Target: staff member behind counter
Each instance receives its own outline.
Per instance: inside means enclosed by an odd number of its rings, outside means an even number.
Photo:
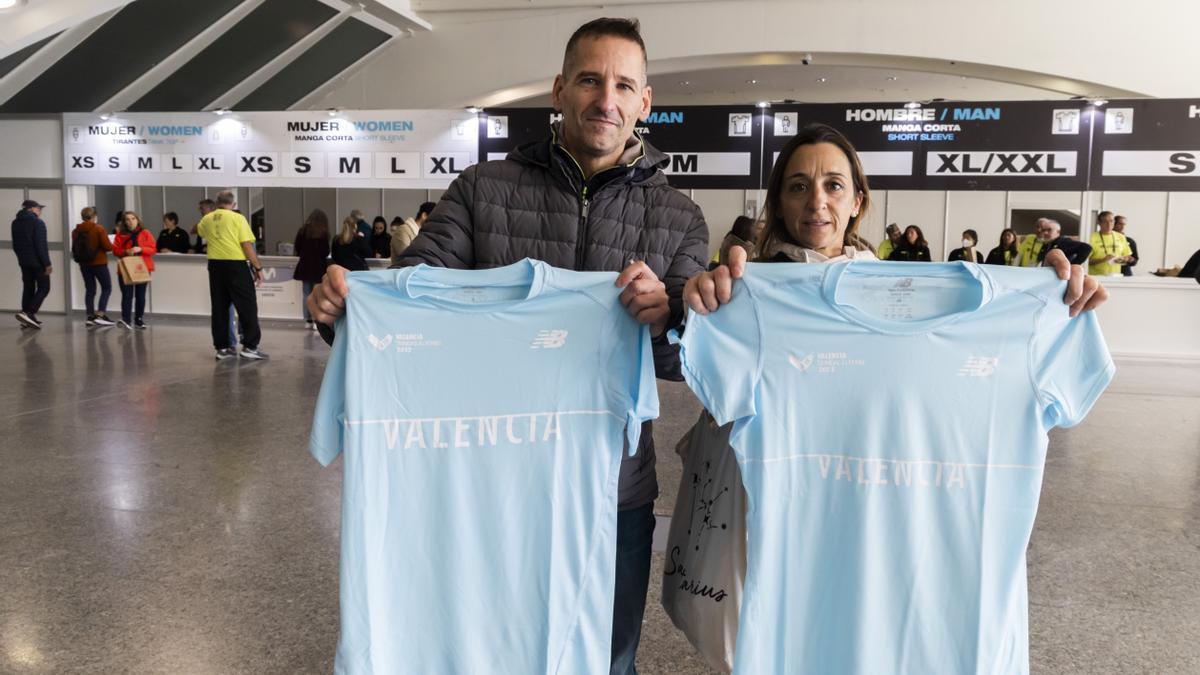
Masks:
[[[179,218],[175,212],[168,212],[162,216],[164,228],[160,233],[157,239],[156,246],[159,253],[189,253],[191,249],[191,242],[188,233],[178,227]]]

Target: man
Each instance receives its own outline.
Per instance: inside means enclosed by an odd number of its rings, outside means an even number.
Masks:
[[[1137,265],[1139,256],[1136,241],[1125,234],[1126,218],[1121,215],[1116,215],[1114,222],[1114,230],[1124,236],[1129,245],[1130,250],[1130,254],[1121,268],[1121,272],[1123,276],[1133,276],[1132,267]]]
[[[1132,255],[1132,251],[1126,238],[1121,233],[1114,231],[1115,222],[1113,213],[1109,211],[1101,211],[1097,218],[1098,232],[1094,232],[1091,236],[1091,254],[1089,262],[1089,273],[1095,276],[1113,276],[1120,275],[1122,265],[1126,264]]]
[[[489,268],[514,263],[528,256],[566,269],[617,271],[622,303],[637,320],[650,326],[659,376],[678,376],[677,353],[665,340],[665,331],[682,320],[681,292],[688,278],[703,271],[707,252],[707,229],[698,205],[668,185],[663,170],[669,158],[634,134],[635,125],[651,111],[651,89],[646,82],[646,51],[635,20],[598,19],[579,28],[567,43],[561,73],[555,78],[552,94],[553,107],[563,115],[548,139],[516,148],[505,160],[473,165],[453,182],[398,265],[426,264],[458,268]],[[654,525],[653,502],[657,495],[652,435],[646,427],[635,456],[621,463],[611,674],[633,674],[649,577],[650,549]],[[346,287],[343,269],[332,266],[306,302],[324,332],[344,310]]]
[[[214,201],[208,198],[198,201],[198,209],[201,219],[210,213],[215,210],[216,206]],[[196,242],[192,250],[196,253],[206,253],[206,244],[204,238],[198,234],[198,225],[192,228],[191,233],[197,235]]]
[[[1060,222],[1052,219],[1040,218],[1039,223],[1038,248],[1036,260],[1037,267],[1043,265],[1047,256],[1051,251],[1060,250],[1071,265],[1082,265],[1087,263],[1092,246],[1062,235]]]
[[[365,219],[365,213],[360,209],[355,209],[350,212],[350,217],[356,221],[357,229],[357,236],[363,237],[369,240],[372,233],[372,227]]]
[[[221,191],[216,198],[216,209],[203,217],[197,227],[198,232],[207,242],[208,269],[212,320],[212,333],[217,361],[239,356],[230,337],[229,308],[231,303],[237,310],[243,339],[240,357],[257,360],[267,359],[267,355],[258,349],[261,333],[257,316],[257,302],[255,288],[262,283],[262,268],[255,249],[255,239],[245,218],[235,211],[237,199],[232,191]]]
[[[391,257],[393,264],[397,262],[404,252],[416,237],[436,205],[432,202],[421,203],[415,218],[406,218],[398,227],[394,228],[391,244]]]
[[[887,237],[879,246],[877,252],[878,259],[883,260],[888,260],[892,252],[898,244],[902,235],[901,230],[897,223],[892,223],[887,226],[885,230]]]
[[[32,199],[26,199],[11,224],[11,239],[21,272],[23,286],[20,311],[15,315],[22,327],[41,329],[42,323],[36,315],[50,290],[51,261],[49,255],[46,226],[41,216],[44,205]]]

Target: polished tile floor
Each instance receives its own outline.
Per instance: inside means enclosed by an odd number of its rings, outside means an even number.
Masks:
[[[305,451],[309,422],[327,351],[319,339],[293,324],[267,324],[262,347],[272,355],[270,362],[213,362],[205,321],[157,319],[149,331],[89,330],[60,316],[47,315],[44,331],[23,331],[7,316],[0,327],[0,673],[329,673],[337,631],[337,559],[341,464],[323,470]],[[1117,379],[1081,428],[1054,433],[1039,516],[1029,555],[1032,666],[1035,673],[1200,673],[1200,365],[1121,363]],[[653,579],[638,667],[643,675],[707,672],[658,606],[658,577]],[[697,415],[698,405],[682,385],[662,385],[664,418],[657,427],[662,493],[656,511],[670,515],[681,466],[670,448]]]

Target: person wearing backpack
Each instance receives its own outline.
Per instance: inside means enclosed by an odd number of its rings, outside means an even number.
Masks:
[[[107,252],[111,252],[113,248],[105,230],[96,220],[97,213],[94,207],[85,207],[81,212],[82,222],[75,227],[71,235],[71,250],[74,261],[79,264],[85,287],[86,325],[91,326],[112,326],[116,323],[108,318],[106,311],[112,288]],[[94,300],[98,285],[100,290],[98,308]]]

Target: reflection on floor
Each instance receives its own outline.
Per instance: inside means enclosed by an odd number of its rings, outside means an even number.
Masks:
[[[0,673],[98,672],[330,672],[337,631],[337,559],[341,469],[322,470],[305,452],[310,416],[328,349],[296,324],[267,324],[263,344],[271,362],[214,362],[205,321],[160,319],[146,332],[83,328],[82,323],[46,314],[43,331],[20,330],[14,321],[0,322],[0,428]],[[1029,556],[1032,667],[1038,673],[1200,673],[1200,365],[1122,363],[1116,381],[1081,428],[1054,433],[1041,506]],[[638,668],[644,674],[706,672],[657,604],[662,555],[657,553]],[[673,444],[695,419],[699,406],[681,384],[661,385],[663,418],[655,431],[659,446],[660,514],[670,515],[681,469]]]

